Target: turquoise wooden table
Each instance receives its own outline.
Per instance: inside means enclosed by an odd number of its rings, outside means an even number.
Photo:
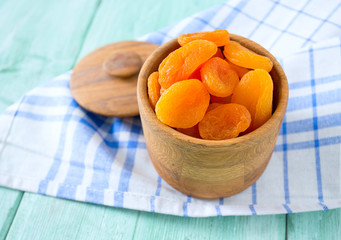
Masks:
[[[222,1],[220,0],[173,1],[93,0],[52,0],[19,1],[4,0],[0,2],[0,112],[16,101],[27,91],[59,74],[71,69],[80,58],[90,51],[102,45],[116,41],[133,39],[168,25],[196,12],[203,10]],[[301,213],[286,215],[249,216],[199,218],[185,218],[95,205],[70,201],[4,188],[0,188],[0,239],[341,239],[341,209],[319,212]]]

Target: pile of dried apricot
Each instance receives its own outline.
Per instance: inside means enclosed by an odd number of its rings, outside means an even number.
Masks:
[[[216,30],[211,32],[200,32],[180,35],[177,40],[181,47],[172,52],[162,61],[157,72],[152,73],[148,79],[148,95],[150,103],[155,112],[158,119],[163,123],[189,136],[211,140],[220,140],[234,138],[243,133],[247,133],[254,130],[266,122],[272,116],[273,84],[270,74],[273,64],[269,58],[256,54],[235,41],[230,40],[229,32],[225,30]]]

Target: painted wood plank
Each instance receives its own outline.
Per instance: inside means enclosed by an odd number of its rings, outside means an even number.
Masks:
[[[341,239],[341,209],[334,209],[332,210],[303,213],[289,214],[287,224],[287,240],[298,239],[302,240],[307,239],[307,240],[320,239]]]
[[[9,105],[20,98],[26,91],[43,82],[48,80],[53,76],[71,69],[75,61],[75,58],[79,51],[97,6],[97,0],[89,1],[85,0],[71,1],[66,0],[58,1],[49,1],[48,5],[45,0],[29,1],[1,1],[0,10],[0,113]],[[22,198],[23,192],[3,188],[0,188],[0,239],[3,239],[7,233]]]
[[[152,0],[146,0],[142,1],[128,0],[123,1],[117,0],[102,0],[101,4],[98,10],[95,18],[90,28],[88,36],[80,54],[79,59],[84,56],[90,51],[95,49],[100,46],[113,42],[127,40],[134,40],[146,34],[157,30],[179,21],[186,17],[214,6],[215,5],[224,2],[224,0],[213,0],[209,1],[205,0],[188,1],[178,0],[171,0],[173,1],[163,0],[158,1]]]
[[[27,91],[56,75],[60,74],[72,68],[75,62],[75,58],[79,52],[83,41],[93,17],[99,0],[78,0],[74,1],[62,0],[44,1],[46,0],[26,1],[22,0],[14,1],[6,0],[8,1],[1,1],[0,11],[0,98],[3,102],[10,103],[17,100]]]
[[[199,218],[187,218],[148,213],[142,212],[136,227],[135,238],[133,239],[144,239],[144,236],[148,236],[148,239],[242,239],[240,240],[249,239],[255,240],[260,239],[270,239],[274,240],[285,239],[285,230],[286,215],[254,216],[238,216]]]
[[[17,211],[17,209],[21,201],[23,194],[23,192],[6,188],[0,187],[0,239],[5,239],[5,237],[11,225]]]
[[[132,239],[138,211],[127,210],[71,201],[49,197],[43,197],[39,195],[30,193],[25,193],[13,223],[10,231],[7,236],[6,240],[15,239],[68,239]]]

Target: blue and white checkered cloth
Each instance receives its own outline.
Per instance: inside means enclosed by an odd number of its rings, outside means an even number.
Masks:
[[[292,0],[282,1],[263,0],[251,1],[236,0],[224,3],[188,18],[174,25],[148,35],[140,39],[160,44],[176,37],[182,33],[220,29],[225,29],[256,41],[272,52],[280,61],[288,77],[290,93],[288,108],[273,155],[266,170],[260,179],[251,187],[239,194],[224,199],[204,200],[189,197],[178,192],[161,179],[152,166],[147,153],[139,117],[129,118],[104,118],[85,111],[72,99],[69,87],[70,72],[58,77],[46,84],[28,93],[16,104],[11,106],[0,117],[0,185],[57,197],[106,205],[183,216],[245,215],[285,213],[328,209],[341,207],[341,166],[341,5],[339,1]]]

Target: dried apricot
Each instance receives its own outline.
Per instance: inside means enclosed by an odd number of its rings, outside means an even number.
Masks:
[[[250,69],[242,67],[239,66],[232,63],[226,59],[226,60],[230,66],[237,74],[240,79],[248,72],[250,71]]]
[[[203,83],[206,87],[209,93],[215,96],[222,97],[226,97],[232,94],[235,87],[239,82],[239,78],[236,72],[229,67],[228,63],[224,60],[218,57],[214,57],[209,60],[202,66],[201,71],[201,78]]]
[[[169,126],[176,128],[188,128],[192,127],[198,123],[204,116],[210,101],[210,97],[204,85],[198,79],[194,79],[180,81],[174,84],[165,91],[161,96],[158,102],[157,102],[155,110],[157,118],[163,123]]]
[[[148,93],[149,101],[153,109],[155,109],[155,106],[160,97],[160,85],[158,81],[159,74],[158,72],[154,72],[149,76],[147,81],[148,89]]]
[[[228,60],[234,64],[245,68],[256,69],[263,69],[267,71],[268,72],[270,72],[273,66],[273,65],[272,61],[268,58],[264,56],[259,55],[244,47],[237,42],[233,41],[230,41],[224,48],[223,52],[225,56]]]
[[[216,54],[211,57],[218,57],[222,59],[224,59],[225,58],[223,54],[221,49],[219,48],[218,47]]]
[[[202,40],[207,40],[215,43],[218,47],[223,46],[225,46],[229,41],[229,32],[226,30],[214,30],[216,31],[206,32],[200,32],[185,34],[181,34],[178,38],[178,43],[182,46],[192,41],[201,39]]]
[[[213,103],[209,104],[209,105],[206,112],[210,111],[214,109],[219,106],[224,105],[221,103]]]
[[[189,77],[189,79],[197,79],[201,81],[201,75],[200,71],[202,66],[201,64]]]
[[[251,116],[248,110],[244,106],[237,104],[231,103],[221,105],[210,111],[206,112],[204,118],[200,121],[199,126],[199,131],[200,135],[203,139],[212,140],[220,140],[233,138],[238,136],[242,132],[246,130],[249,126],[251,122]]]
[[[273,83],[271,77],[268,72],[262,69],[257,69],[249,72],[243,77],[237,86],[232,96],[231,102],[243,105],[249,110],[252,120],[250,127],[247,131],[247,133],[257,128],[263,124],[271,117],[272,113],[273,91]]]
[[[197,79],[201,80],[201,75],[200,71],[202,66],[204,63],[200,65],[189,77],[189,79]],[[216,54],[212,56],[212,58],[214,57],[218,57],[224,59],[223,53],[222,52],[220,48],[218,48]]]
[[[160,89],[160,97],[166,90],[166,88],[165,90],[162,86]]]
[[[178,131],[186,135],[191,136],[197,138],[201,138],[199,133],[198,124],[194,125],[193,127],[189,128],[177,128],[177,132]]]
[[[209,59],[215,54],[217,50],[217,46],[213,43],[209,41],[203,40],[195,40],[185,45],[170,53],[162,62],[159,67],[159,81],[160,85],[166,89],[176,82],[187,79],[201,64],[205,62]]]
[[[212,94],[210,99],[212,104],[213,103],[220,103],[224,104],[231,103],[231,99],[232,95],[231,95],[227,97],[218,97],[213,95]]]

